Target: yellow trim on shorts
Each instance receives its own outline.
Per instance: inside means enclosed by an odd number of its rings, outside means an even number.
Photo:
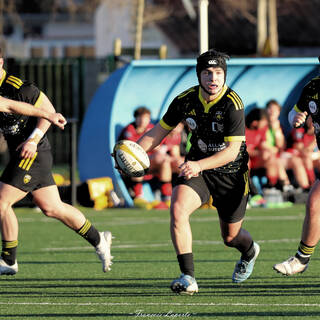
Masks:
[[[250,190],[249,188],[249,184],[248,171],[246,171],[243,175],[245,183],[244,197],[245,196],[247,196],[248,195]]]
[[[38,152],[36,152],[34,156],[33,157],[33,158],[22,159],[19,165],[19,169],[20,168],[24,170],[29,171],[30,168],[38,154]]]

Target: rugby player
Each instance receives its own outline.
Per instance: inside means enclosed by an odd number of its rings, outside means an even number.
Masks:
[[[284,275],[291,275],[304,272],[308,267],[310,258],[313,253],[320,238],[320,205],[319,201],[320,195],[320,181],[317,179],[310,190],[306,206],[306,212],[302,229],[301,239],[296,254],[290,257],[282,263],[275,264],[273,267],[274,270]],[[288,115],[289,123],[294,127],[299,127],[304,124],[308,116],[311,116],[314,128],[314,132],[316,137],[318,148],[320,148],[320,78],[318,75],[305,85],[298,101]],[[320,55],[318,59],[320,63]]]
[[[46,133],[50,126],[49,120],[62,128],[66,122],[62,115],[56,114],[54,108],[46,95],[33,85],[7,73],[3,68],[4,60],[0,50],[0,128],[7,142],[10,156],[9,162],[2,173],[0,180],[0,218],[2,241],[2,250],[0,260],[0,275],[15,275],[18,271],[18,265],[16,257],[18,242],[18,222],[13,209],[14,204],[25,197],[29,193],[33,195],[33,200],[46,216],[57,219],[86,239],[95,249],[98,256],[102,262],[103,272],[109,271],[111,262],[111,255],[110,251],[112,235],[110,231],[99,232],[83,214],[76,208],[61,201],[58,189],[51,174],[52,162],[52,156],[48,139]],[[21,101],[15,104],[12,100]],[[31,109],[27,103],[33,105]]]
[[[147,152],[155,148],[182,120],[186,123],[191,133],[191,146],[185,161],[180,167],[180,173],[173,190],[170,213],[171,217],[170,225],[172,242],[176,251],[181,273],[180,277],[172,281],[171,286],[173,292],[191,294],[199,291],[194,272],[194,265],[192,249],[192,233],[189,221],[190,215],[203,204],[207,202],[211,194],[219,216],[221,234],[224,242],[227,246],[236,248],[241,254],[240,260],[236,263],[232,278],[232,282],[239,283],[245,281],[251,274],[260,250],[259,245],[254,242],[249,232],[242,228],[249,192],[248,181],[248,156],[245,143],[245,132],[244,107],[239,95],[226,85],[227,65],[226,61],[230,57],[212,49],[198,56],[196,68],[199,85],[190,88],[177,96],[171,103],[163,117],[157,125],[141,137],[138,142]]]

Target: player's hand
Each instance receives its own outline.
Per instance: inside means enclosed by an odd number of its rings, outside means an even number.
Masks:
[[[294,128],[298,128],[302,126],[305,122],[308,115],[309,114],[305,111],[306,112],[300,112],[296,114],[293,120],[293,126]]]
[[[19,145],[16,149],[17,152],[20,148],[21,150],[20,154],[21,158],[26,159],[33,158],[37,150],[37,145],[36,143],[32,141],[32,142],[27,140]]]
[[[183,176],[188,180],[196,175],[197,177],[202,170],[198,162],[199,161],[188,161],[179,166],[180,172],[179,177],[182,176]]]
[[[48,120],[52,123],[57,126],[61,129],[63,130],[65,125],[67,124],[67,122],[63,115],[60,113],[51,113]]]
[[[118,169],[119,174],[125,176],[127,176],[126,173],[123,172],[118,165],[116,159],[115,161],[114,155],[112,152],[111,155],[114,159],[115,165],[116,166],[114,166],[117,171]]]

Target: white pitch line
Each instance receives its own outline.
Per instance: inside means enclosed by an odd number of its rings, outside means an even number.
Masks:
[[[206,307],[215,306],[226,306],[263,307],[320,307],[320,304],[310,304],[310,303],[302,304],[296,303],[298,304],[282,303],[284,304],[276,303],[269,303],[271,304],[264,303],[260,304],[256,303],[184,303],[186,302],[181,303],[149,302],[151,303],[146,302],[128,303],[112,302],[90,303],[69,303],[47,302],[12,302],[11,300],[10,305],[22,305],[57,306],[118,306],[137,306],[141,305],[146,306],[195,306],[193,307],[200,306],[208,306]],[[7,305],[7,302],[0,302],[0,305]]]
[[[136,225],[143,225],[156,224],[154,223],[161,224],[168,224],[170,220],[167,218],[143,218],[139,219],[139,218],[132,219],[125,217],[126,218],[111,219],[104,222],[98,222],[94,225],[105,225],[109,226]],[[280,216],[253,216],[255,217],[247,216],[245,217],[245,221],[288,221],[301,220],[304,218],[304,214],[298,214],[300,215]],[[52,219],[42,217],[44,218],[18,218],[19,223],[32,223],[37,222],[50,223],[54,222],[57,223],[57,220]],[[218,216],[210,217],[206,217],[204,218],[195,216],[190,218],[190,223],[200,223],[215,222],[219,221]]]
[[[169,242],[159,243],[150,243],[146,244],[132,243],[125,243],[116,245],[112,245],[112,249],[116,249],[139,248],[146,248],[159,247],[163,247],[172,246],[171,241],[167,241]],[[67,251],[92,250],[92,247],[88,246],[83,246],[81,247],[70,247],[48,248],[42,248],[41,251]],[[296,238],[294,239],[283,239],[261,240],[257,240],[258,243],[288,243],[297,242],[301,239]],[[220,245],[224,243],[221,241],[199,240],[193,240],[193,244],[198,245]]]

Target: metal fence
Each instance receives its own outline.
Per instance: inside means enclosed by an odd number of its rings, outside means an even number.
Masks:
[[[103,59],[89,58],[71,58],[61,59],[43,58],[21,59],[6,59],[6,64],[5,68],[11,73],[18,77],[32,82],[49,97],[57,111],[62,113],[66,117],[77,123],[77,127],[80,128],[86,109],[89,104],[92,97],[99,86],[108,76],[113,69],[115,60],[111,57]],[[58,165],[70,163],[72,147],[72,132],[74,132],[71,125],[67,125],[64,131],[54,127],[49,130],[48,135],[53,151],[54,159],[54,163]],[[5,160],[6,156],[0,157],[1,165]]]

